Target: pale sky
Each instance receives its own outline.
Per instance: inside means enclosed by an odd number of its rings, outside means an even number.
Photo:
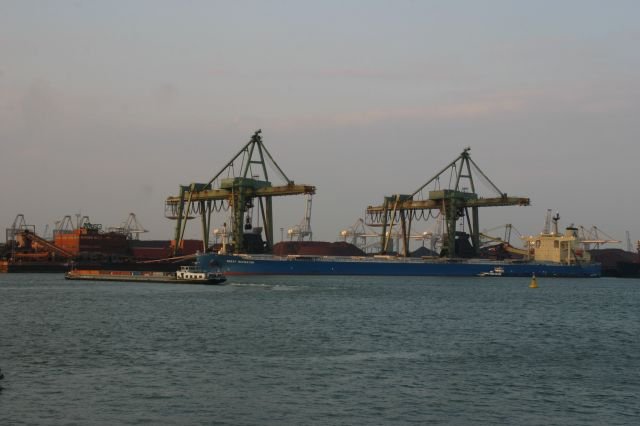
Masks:
[[[640,238],[640,199],[637,188],[640,123],[640,1],[172,1],[0,1],[0,228],[8,228],[19,212],[40,231],[66,215],[82,214],[105,227],[119,225],[132,211],[150,232],[145,238],[170,239],[174,223],[164,218],[164,200],[184,184],[209,181],[260,127],[264,142],[285,173],[297,183],[316,185],[312,222],[314,239],[332,241],[386,195],[413,192],[470,145],[472,158],[504,193],[531,198],[532,206],[481,209],[481,228],[491,228],[511,222],[523,235],[541,232],[547,208],[561,213],[561,225],[594,225],[622,241],[628,229],[634,241]],[[275,200],[275,227],[288,229],[301,221],[305,206],[303,196]],[[196,222],[189,226],[188,237],[200,237]]]

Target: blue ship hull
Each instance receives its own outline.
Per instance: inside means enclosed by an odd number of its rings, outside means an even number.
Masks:
[[[196,264],[199,268],[218,270],[229,276],[238,275],[360,275],[383,276],[471,276],[494,275],[497,267],[501,276],[530,276],[535,275],[541,277],[601,277],[601,265],[597,263],[574,265],[565,265],[549,263],[516,262],[479,260],[454,260],[381,257],[284,257],[268,255],[223,255],[208,253],[197,256]]]

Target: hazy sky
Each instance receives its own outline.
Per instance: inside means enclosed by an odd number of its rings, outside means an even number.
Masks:
[[[614,237],[640,239],[640,200],[637,181],[640,149],[640,1],[634,1],[118,1],[0,1],[0,228],[9,227],[19,212],[41,232],[65,215],[80,213],[107,227],[119,225],[132,211],[150,232],[146,238],[169,239],[174,225],[164,217],[164,200],[183,184],[209,181],[260,127],[266,145],[287,175],[298,183],[317,185],[312,222],[315,239],[335,241],[339,233],[363,216],[366,205],[379,204],[384,195],[413,192],[470,145],[472,158],[504,193],[531,197],[532,206],[482,209],[480,215],[482,229],[511,223],[524,234],[540,233],[547,208],[560,211],[562,225],[597,226]],[[275,201],[277,230],[298,224],[304,214],[304,198],[291,197]],[[189,226],[190,237],[199,236],[196,223]]]

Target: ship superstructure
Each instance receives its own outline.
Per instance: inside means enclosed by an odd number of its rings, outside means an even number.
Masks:
[[[578,228],[572,225],[566,228],[565,233],[559,233],[558,224],[560,218],[559,214],[551,217],[551,210],[548,209],[544,229],[539,235],[533,236],[523,237],[527,250],[527,259],[538,262],[550,262],[565,265],[583,264],[591,262],[591,257],[588,250],[585,250],[584,244],[589,242],[579,236]]]

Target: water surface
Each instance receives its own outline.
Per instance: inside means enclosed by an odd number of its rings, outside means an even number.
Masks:
[[[615,279],[540,279],[538,289],[529,289],[525,278],[230,277],[228,286],[213,286],[65,281],[60,274],[0,274],[0,367],[5,374],[0,395],[0,424],[132,425],[149,424],[444,424],[595,425],[638,424],[640,420],[640,281]]]

